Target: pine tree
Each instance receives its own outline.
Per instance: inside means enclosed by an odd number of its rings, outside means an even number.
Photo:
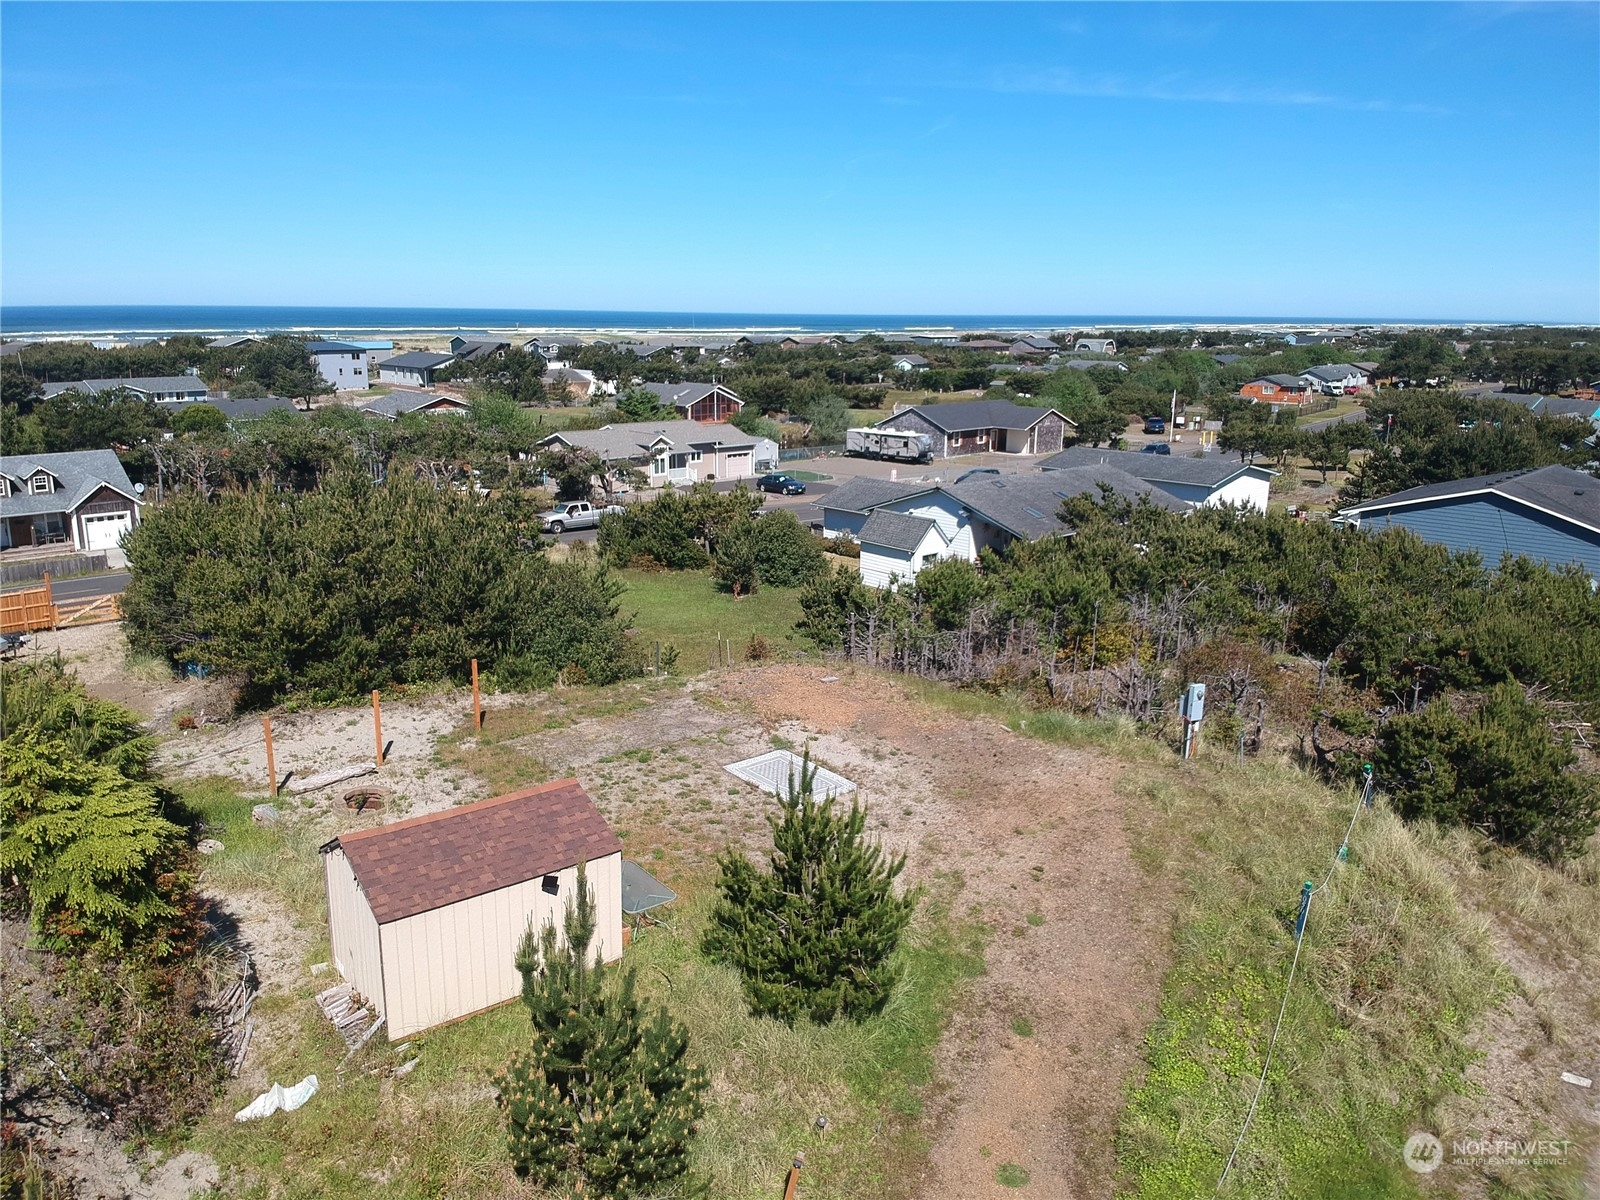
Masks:
[[[707,1075],[687,1060],[688,1033],[661,1008],[646,1016],[636,997],[633,971],[625,971],[617,988],[609,988],[598,948],[589,953],[596,930],[595,905],[580,863],[576,901],[568,906],[561,941],[552,920],[536,936],[531,927],[524,935],[514,961],[523,978],[522,997],[534,1024],[533,1044],[495,1078],[509,1123],[509,1146],[515,1170],[541,1186],[590,1200],[668,1194],[683,1197],[704,1194],[704,1183],[688,1171],[688,1147],[702,1111]]]
[[[884,1007],[896,978],[889,961],[911,916],[916,898],[895,896],[894,881],[905,866],[904,855],[886,859],[880,847],[864,841],[866,812],[855,800],[847,814],[838,811],[832,794],[817,802],[813,795],[815,770],[806,753],[798,778],[791,776],[781,815],[770,819],[774,838],[769,870],[759,870],[743,855],[729,848],[720,858],[719,896],[703,946],[709,957],[739,968],[751,1011],[791,1022],[805,1016],[820,1024],[840,1016],[860,1020]]]

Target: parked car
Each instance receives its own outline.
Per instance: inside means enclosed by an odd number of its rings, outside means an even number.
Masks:
[[[573,501],[556,505],[554,509],[539,516],[541,528],[544,532],[559,535],[568,530],[597,528],[603,515],[614,513],[619,514],[625,511],[621,505],[597,506],[585,501]]]
[[[1157,416],[1147,416],[1143,423],[1143,432],[1147,434],[1164,434],[1166,430],[1166,422],[1164,418]]]
[[[760,491],[785,495],[798,495],[805,494],[807,488],[805,483],[781,473],[772,473],[761,476],[757,481],[757,486]]]
[[[962,473],[954,482],[958,484],[972,477],[983,475],[998,475],[1001,473],[998,469],[992,468],[975,468]]]
[[[23,649],[30,640],[23,632],[0,634],[0,658],[9,659],[16,657]]]
[[[1143,447],[1140,452],[1146,454],[1167,455],[1171,455],[1171,447],[1166,443],[1151,443]]]

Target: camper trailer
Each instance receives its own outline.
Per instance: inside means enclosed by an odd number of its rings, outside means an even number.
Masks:
[[[901,430],[870,427],[848,429],[846,436],[846,454],[876,459],[910,462],[928,462],[931,457],[931,439],[928,434]]]

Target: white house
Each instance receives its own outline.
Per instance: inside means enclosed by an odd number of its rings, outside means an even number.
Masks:
[[[1073,353],[1086,353],[1110,355],[1116,355],[1116,345],[1114,339],[1108,339],[1078,338],[1075,343],[1073,349]]]
[[[900,582],[913,580],[922,567],[950,554],[950,543],[937,520],[930,516],[911,515],[881,510],[872,512],[865,520],[859,536],[861,551],[860,570],[863,583],[875,588],[892,588]]]
[[[1110,466],[1150,484],[1187,505],[1220,507],[1233,504],[1262,513],[1267,511],[1270,481],[1278,473],[1260,465],[1220,460],[1214,456],[1201,459],[1177,454],[1161,455],[1078,446],[1071,448],[1038,463],[1039,471],[1048,472],[1095,466]]]
[[[1343,395],[1363,390],[1370,380],[1365,373],[1351,364],[1333,364],[1310,368],[1298,377],[1302,383],[1320,393],[1334,395]]]
[[[522,979],[515,966],[517,947],[525,933],[554,923],[559,937],[567,906],[575,901],[578,866],[581,862],[594,900],[597,929],[593,948],[608,962],[623,954],[621,842],[576,779],[564,779],[483,801],[338,836],[322,846],[332,959],[338,972],[385,1021],[387,1036],[394,1041],[503,1003],[519,995]]]
[[[367,352],[357,344],[335,341],[307,341],[306,349],[321,377],[338,391],[368,388]]]
[[[178,402],[204,400],[210,395],[206,383],[196,375],[187,374],[170,377],[134,377],[111,379],[92,379],[70,382],[43,384],[43,395],[47,398],[69,391],[92,395],[115,391],[126,391],[159,402]]]
[[[1178,512],[1188,506],[1142,481],[1106,464],[1046,473],[977,475],[955,484],[917,485],[878,480],[855,480],[823,498],[824,530],[831,536],[851,536],[860,543],[862,581],[878,588],[908,582],[929,562],[953,557],[976,563],[983,549],[1002,551],[1012,543],[1072,534],[1059,515],[1063,500],[1083,494],[1099,496],[1103,487],[1126,499],[1151,503]],[[882,520],[885,515],[905,519]]]
[[[896,371],[905,372],[917,372],[927,370],[929,365],[929,360],[919,354],[903,354],[896,357],[893,361],[893,366]]]

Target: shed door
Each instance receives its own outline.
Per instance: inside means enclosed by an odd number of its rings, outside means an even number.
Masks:
[[[131,514],[127,512],[87,515],[83,516],[87,552],[116,548],[124,534],[131,529]]]

